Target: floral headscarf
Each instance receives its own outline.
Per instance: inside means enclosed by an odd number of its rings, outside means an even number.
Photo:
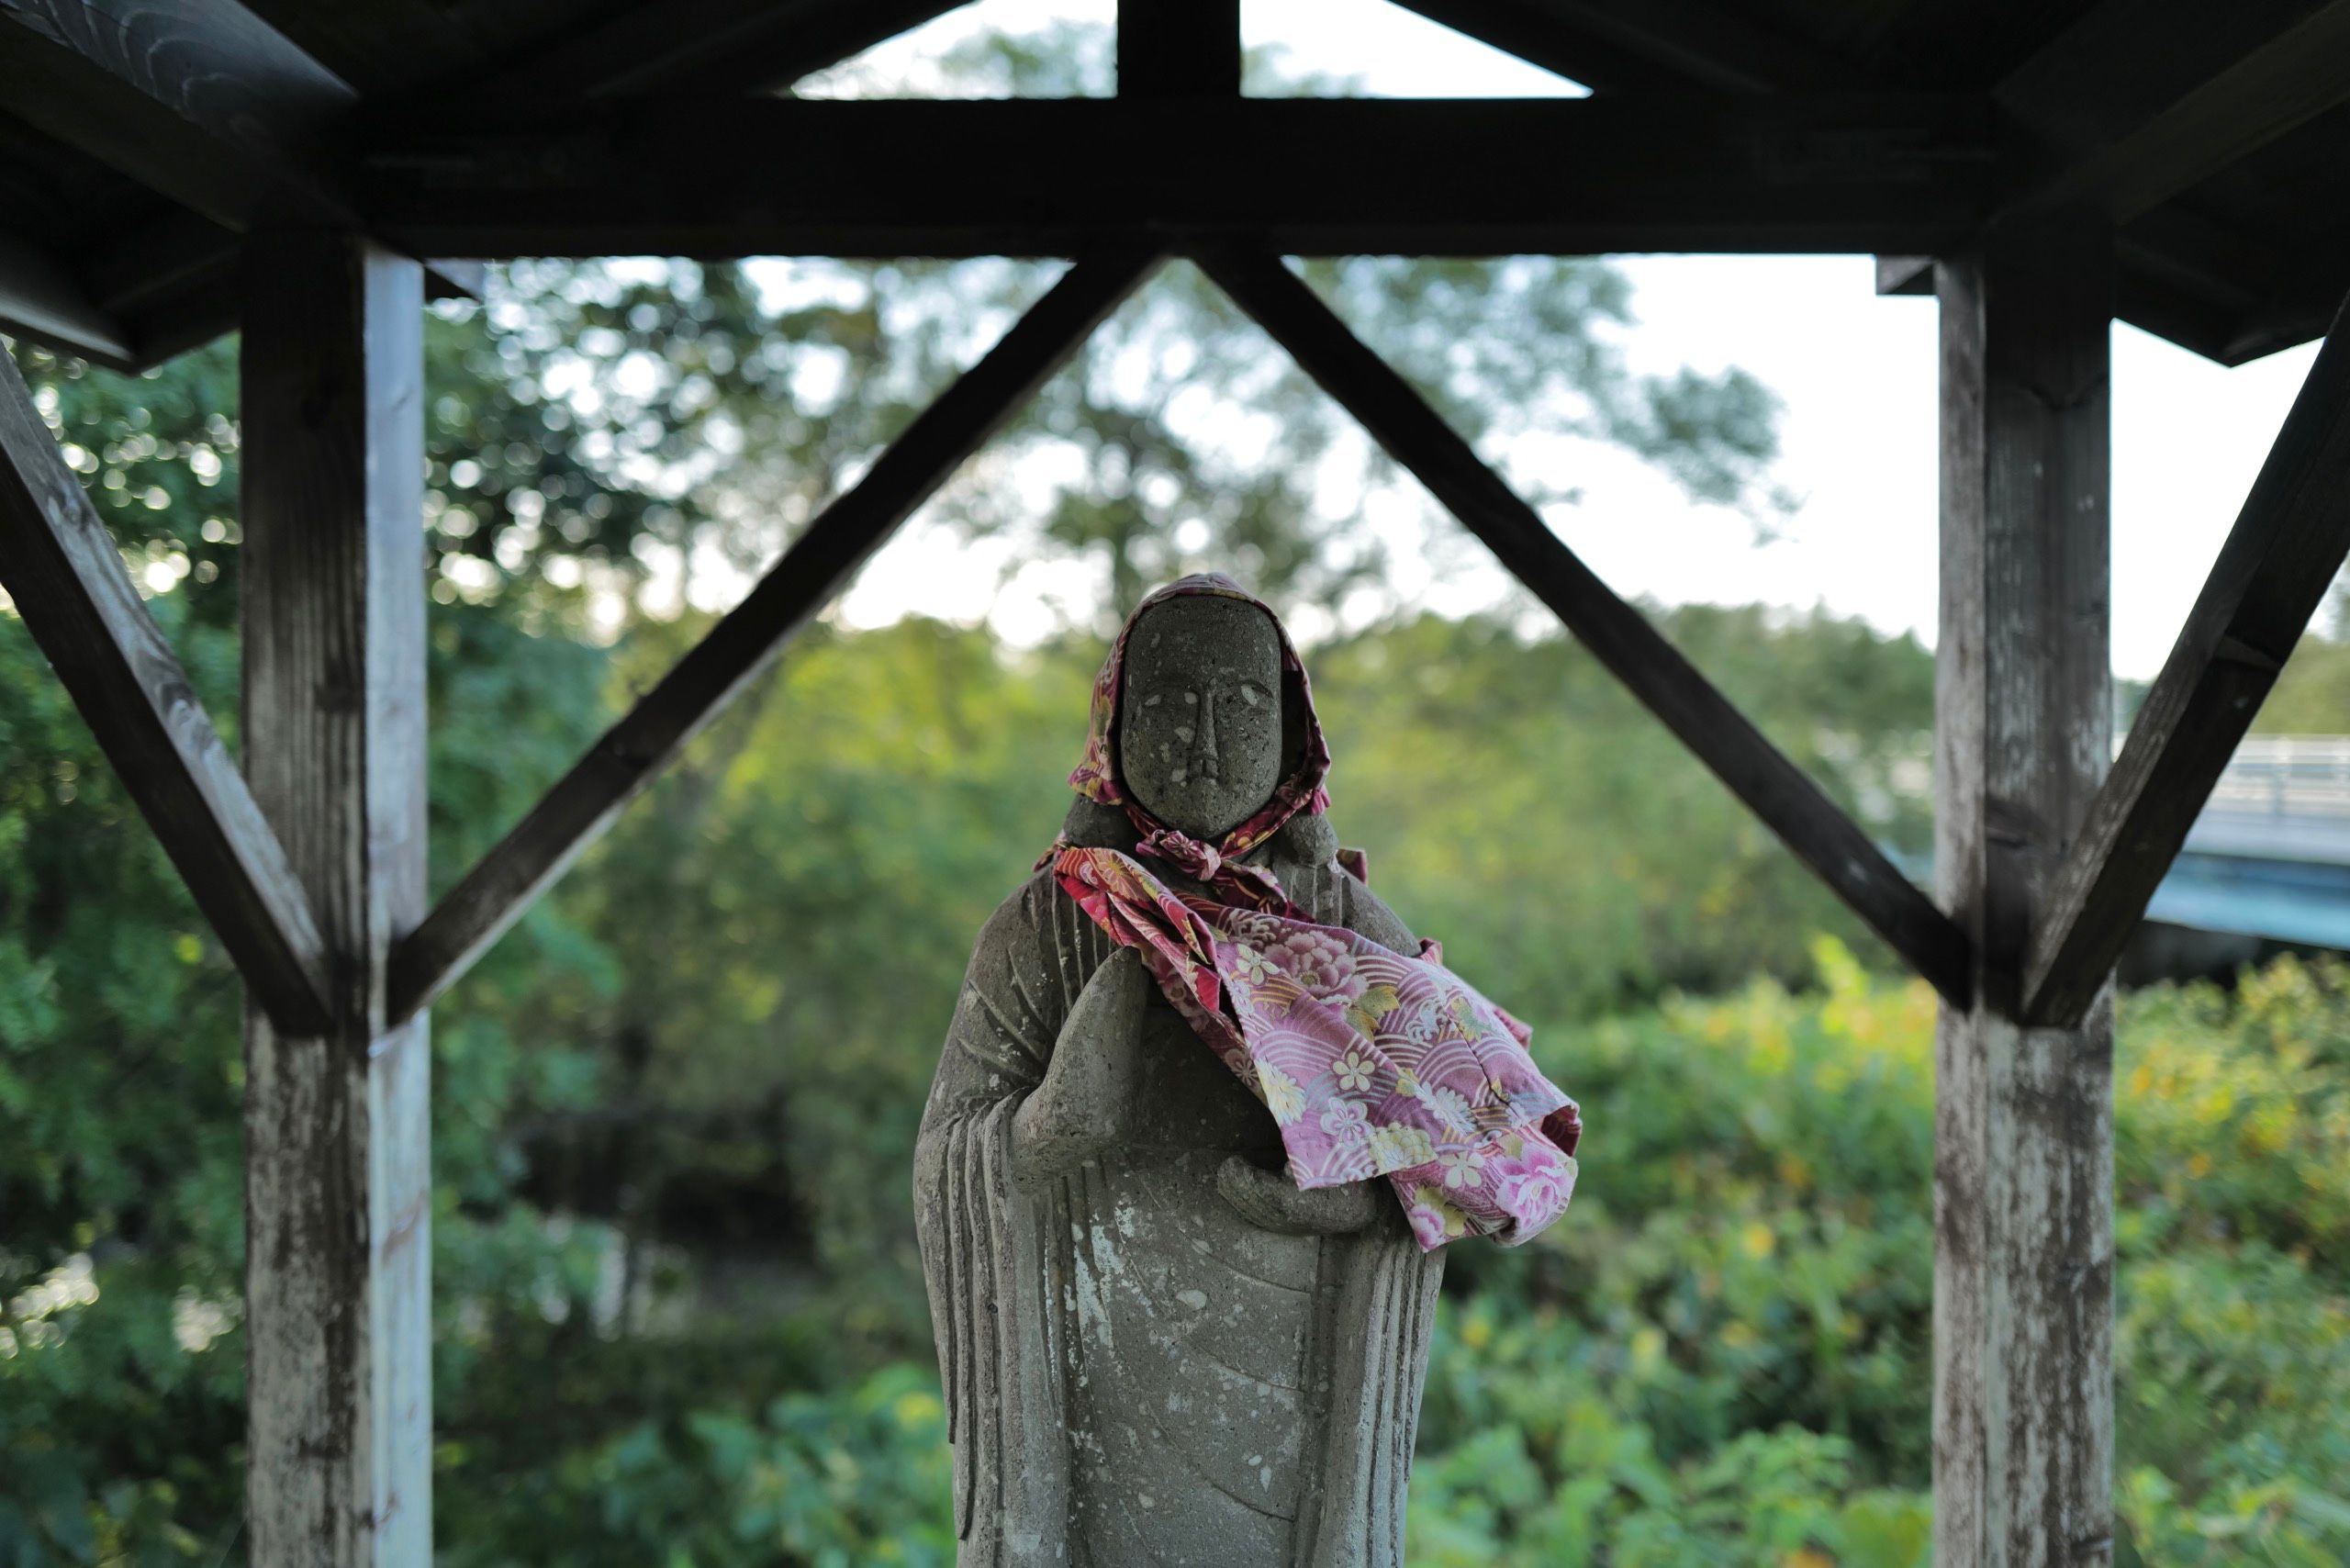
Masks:
[[[1310,680],[1284,629],[1270,610],[1227,576],[1195,573],[1148,594],[1122,627],[1093,685],[1086,749],[1069,783],[1079,794],[1105,806],[1123,806],[1140,836],[1138,853],[1169,860],[1202,881],[1224,884],[1227,891],[1254,902],[1288,906],[1277,882],[1257,868],[1230,865],[1270,838],[1301,810],[1320,813],[1329,805],[1325,782],[1330,767],[1329,752],[1313,707]],[[1261,809],[1209,846],[1160,823],[1125,788],[1118,767],[1118,718],[1127,646],[1135,628],[1147,610],[1174,598],[1218,596],[1250,604],[1264,613],[1275,631],[1282,670],[1284,712],[1292,715],[1304,733],[1298,760]]]
[[[1529,1239],[1562,1213],[1573,1188],[1580,1123],[1575,1103],[1542,1076],[1525,1049],[1528,1031],[1446,969],[1434,941],[1408,957],[1349,930],[1310,922],[1268,870],[1237,863],[1302,811],[1323,812],[1329,759],[1303,664],[1270,610],[1225,577],[1197,575],[1152,593],[1123,627],[1095,683],[1087,747],[1070,785],[1098,804],[1124,807],[1139,836],[1134,854],[1058,842],[1046,856],[1063,890],[1121,946],[1135,947],[1169,1001],[1280,1125],[1291,1177],[1304,1190],[1385,1175],[1426,1249],[1475,1233],[1511,1246]],[[1126,643],[1144,611],[1170,598],[1202,593],[1241,599],[1264,610],[1278,633],[1290,713],[1304,734],[1298,763],[1261,811],[1210,845],[1169,827],[1133,799],[1117,774],[1117,722]],[[1206,895],[1173,891],[1138,857],[1168,862],[1205,886]]]

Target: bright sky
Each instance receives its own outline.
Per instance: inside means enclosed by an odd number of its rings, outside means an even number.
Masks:
[[[1694,504],[1633,458],[1581,447],[1583,505],[1551,511],[1552,525],[1619,593],[1667,601],[1817,603],[1932,642],[1935,617],[1936,406],[1935,305],[1928,298],[1877,298],[1867,257],[1624,257],[1639,323],[1627,343],[1637,370],[1742,366],[1783,398],[1783,457],[1774,477],[1804,503],[1767,543],[1739,513]],[[2113,342],[2113,659],[2122,677],[2150,678],[2159,666],[2315,353],[2311,344],[2231,371],[2121,324]],[[1292,67],[1358,76],[1374,95],[1540,96],[1580,93],[1559,78],[1379,0],[1243,0],[1244,42],[1285,47]],[[844,608],[848,619],[869,625],[912,610],[965,619],[990,612],[975,571],[916,521],[863,577]],[[984,0],[883,48],[909,67],[956,37],[985,25],[1023,31],[1058,17],[1107,22],[1110,0]],[[1044,623],[1035,594],[1069,587],[1022,578],[992,610],[1011,634]],[[1495,592],[1499,579],[1455,584],[1439,607],[1458,610]]]

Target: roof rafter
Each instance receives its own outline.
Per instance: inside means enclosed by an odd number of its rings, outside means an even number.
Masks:
[[[711,94],[745,94],[779,88],[966,4],[968,0],[655,0],[639,5],[590,29],[486,75],[469,90],[476,94],[599,98],[688,89]]]
[[[1999,106],[2050,148],[2046,164],[2020,196],[2026,206],[2049,207],[2095,201],[2119,224],[2146,211],[2328,109],[2350,101],[2350,0],[2234,0],[2215,6],[2199,0],[2108,0],[1998,84],[1993,95]]]
[[[1661,0],[1631,6],[1617,0],[1399,0],[1410,8],[1530,62],[1606,91],[1709,87],[1728,92],[1767,93],[1866,86],[1857,66],[1705,0]],[[2173,208],[2148,215],[2121,238],[2117,315],[2216,359],[2233,364],[2282,343],[2245,324],[2265,303],[2199,263],[2210,250],[2193,216]],[[2226,19],[2207,7],[2192,6],[2190,43],[2173,62],[2174,69],[2209,71],[2210,50],[2227,44],[2208,35],[2214,25],[2228,28],[2240,44],[2262,24],[2283,28],[2311,8],[2312,0],[2255,0],[2250,15]],[[1879,294],[1921,295],[1932,293],[1930,257],[1892,253],[1880,258]],[[2101,28],[2131,34],[2130,7],[2144,10],[2149,0],[2122,0]],[[2080,69],[2080,61],[2052,52],[2053,76]],[[2178,28],[2151,28],[2142,17],[2133,29],[2176,39]],[[2143,59],[2147,45],[2143,38],[2131,41],[2127,59]],[[2286,336],[2302,321],[2288,310]],[[2235,241],[2238,262],[2255,247]]]
[[[1852,73],[1823,52],[1710,0],[1643,0],[1636,7],[1600,0],[1398,0],[1405,7],[1549,70],[1600,90],[1701,88],[1735,92],[1821,89],[1852,84]]]
[[[424,108],[378,122],[367,140],[369,217],[418,249],[459,254],[1078,254],[1091,249],[1241,241],[1295,253],[1930,249],[1959,239],[1982,220],[1996,166],[1985,105],[1975,95],[1610,96],[1583,100],[1136,99],[964,102],[633,101],[588,127],[543,105],[510,105],[461,120]],[[1450,179],[1397,180],[1397,167],[1443,167]]]
[[[65,351],[133,367],[218,333],[233,322],[235,238],[259,219],[348,222],[357,216],[344,191],[351,170],[342,144],[359,99],[352,88],[235,0],[210,0],[202,6],[158,6],[136,0],[9,0],[0,6],[0,108],[158,192],[185,211],[162,231],[171,242],[156,246],[152,228],[126,238],[90,269],[108,275],[103,284],[61,258],[40,252],[0,281],[0,321]],[[473,293],[480,272],[466,263],[427,262],[439,293]],[[159,316],[151,301],[187,295],[194,271],[206,272],[196,307]],[[146,310],[127,310],[108,302],[126,288],[151,297]],[[79,298],[81,312],[60,311],[59,297]],[[45,291],[21,280],[42,275],[56,281]]]
[[[131,367],[137,357],[131,333],[123,321],[98,301],[66,264],[36,245],[14,237],[0,236],[0,319],[12,331],[61,352],[120,369]]]
[[[265,202],[289,207],[295,215],[330,216],[336,160],[329,129],[358,102],[352,89],[234,0],[197,6],[162,6],[133,0],[8,0],[0,16],[0,106],[217,222],[241,229]]]

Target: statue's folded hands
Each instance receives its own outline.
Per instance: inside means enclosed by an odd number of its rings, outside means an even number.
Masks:
[[[1241,1216],[1261,1228],[1291,1235],[1340,1235],[1361,1230],[1371,1225],[1381,1213],[1381,1184],[1369,1180],[1312,1190],[1301,1190],[1284,1170],[1269,1170],[1238,1155],[1228,1157],[1218,1170],[1216,1186],[1219,1195]]]
[[[1138,1049],[1146,1007],[1158,991],[1136,951],[1123,947],[1100,965],[1080,991],[1058,1036],[1046,1074],[1012,1120],[1011,1156],[1013,1178],[1024,1190],[1066,1174],[1129,1139],[1140,1119],[1143,1085]]]

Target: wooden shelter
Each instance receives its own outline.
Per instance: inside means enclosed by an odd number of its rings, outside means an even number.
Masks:
[[[262,1565],[424,1564],[431,1543],[426,1008],[1164,254],[1194,257],[1944,998],[1938,1047],[1934,1457],[1938,1561],[1950,1567],[2109,1561],[2112,1410],[2110,966],[2350,544],[2350,344],[2324,349],[2118,760],[2109,767],[2109,319],[2117,316],[2229,364],[2321,334],[2350,275],[2350,0],[1404,0],[1414,9],[1597,88],[1585,101],[1257,101],[1240,96],[1237,0],[1122,0],[1116,98],[979,103],[791,101],[777,88],[951,6],[914,0],[0,0],[0,325],[103,364],[137,367],[242,325],[245,753],[240,768],[218,738],[18,376],[0,366],[0,577],[247,979],[251,1552]],[[472,287],[473,257],[621,253],[1072,256],[1077,264],[437,906],[425,897],[420,314],[426,293]],[[1884,290],[1940,295],[1942,401],[1936,889],[1918,890],[1280,262],[1289,252],[1874,252]]]

